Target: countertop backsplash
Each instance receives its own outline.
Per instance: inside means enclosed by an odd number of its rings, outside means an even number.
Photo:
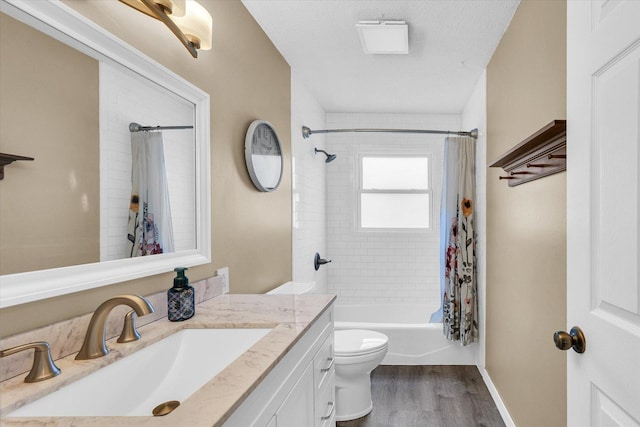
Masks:
[[[0,350],[23,344],[38,341],[47,341],[50,345],[54,361],[80,351],[93,312],[78,317],[0,339]],[[33,352],[23,352],[3,358],[0,364],[0,382],[28,372],[31,368],[33,361]],[[222,294],[222,278],[216,276],[190,284],[195,288],[196,296],[196,305]],[[165,290],[145,297],[149,300],[155,309],[154,313],[135,319],[138,327],[151,323],[167,316],[167,294]],[[124,316],[132,308],[122,305],[115,308],[108,317],[107,324],[107,339],[119,336],[123,326]]]

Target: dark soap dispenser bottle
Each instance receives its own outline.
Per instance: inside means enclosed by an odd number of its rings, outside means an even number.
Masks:
[[[168,305],[168,319],[171,321],[184,321],[194,316],[195,312],[195,295],[194,288],[189,285],[189,281],[185,274],[186,267],[180,267],[173,269],[177,274],[175,278],[174,277],[173,287],[167,291]]]

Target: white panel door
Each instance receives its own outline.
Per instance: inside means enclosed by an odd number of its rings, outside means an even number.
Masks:
[[[568,302],[567,327],[580,326],[586,337],[586,351],[582,354],[568,351],[568,423],[569,427],[607,426],[640,427],[640,232],[640,0],[568,0],[567,54],[568,220]]]

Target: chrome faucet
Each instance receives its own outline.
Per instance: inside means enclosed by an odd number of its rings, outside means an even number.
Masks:
[[[108,316],[112,309],[119,305],[126,305],[132,308],[138,316],[143,316],[154,312],[154,308],[145,298],[135,295],[120,295],[112,298],[101,304],[95,311],[90,321],[82,347],[75,358],[77,360],[83,360],[92,359],[104,356],[108,354],[109,350],[106,345],[106,321]]]

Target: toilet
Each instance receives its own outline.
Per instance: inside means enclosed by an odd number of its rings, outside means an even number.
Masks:
[[[382,333],[366,330],[356,329],[352,330],[335,330],[334,343],[336,382],[336,421],[346,421],[362,417],[368,414],[372,409],[370,374],[382,361],[388,350],[388,337]]]

